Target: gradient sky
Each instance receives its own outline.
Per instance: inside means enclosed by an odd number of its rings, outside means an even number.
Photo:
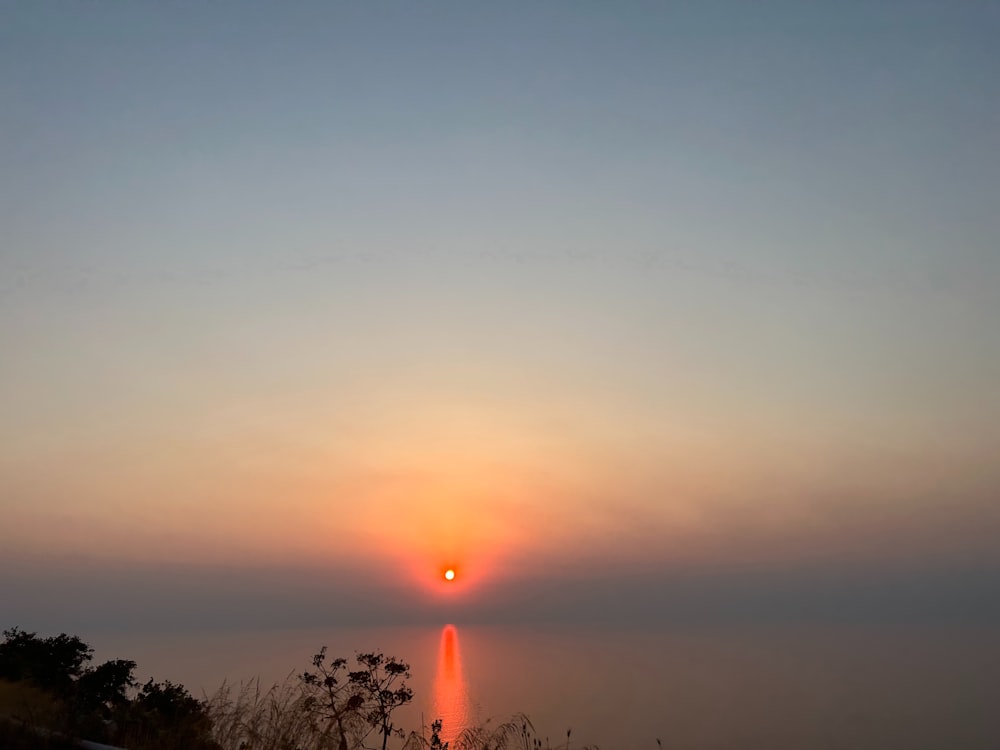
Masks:
[[[508,615],[597,611],[632,601],[645,615],[750,590],[753,606],[857,590],[856,605],[880,599],[861,584],[875,579],[926,604],[981,615],[982,594],[1000,583],[1000,149],[1000,8],[989,2],[334,3],[192,2],[32,2],[0,8],[0,558],[4,624],[72,626],[98,603],[125,614],[157,603],[196,622],[295,611],[299,620]],[[437,578],[448,563],[461,573],[447,590]]]

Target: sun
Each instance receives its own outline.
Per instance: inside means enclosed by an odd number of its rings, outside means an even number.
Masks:
[[[448,581],[453,581],[456,576],[455,570],[448,568],[444,573],[444,578]]]

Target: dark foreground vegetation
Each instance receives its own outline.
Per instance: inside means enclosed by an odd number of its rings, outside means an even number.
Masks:
[[[311,669],[282,684],[263,690],[259,683],[223,687],[212,696],[197,700],[181,685],[150,680],[141,685],[134,679],[135,661],[114,659],[92,667],[93,649],[76,636],[43,637],[15,628],[4,631],[0,648],[0,748],[7,750],[79,750],[81,740],[137,750],[446,750],[542,750],[551,746],[537,737],[529,719],[519,715],[502,724],[468,729],[449,743],[441,741],[442,723],[434,720],[428,733],[405,730],[396,724],[395,711],[413,700],[407,663],[379,652],[357,654],[353,660],[328,657],[324,648],[312,658]],[[570,749],[570,732],[558,747]]]

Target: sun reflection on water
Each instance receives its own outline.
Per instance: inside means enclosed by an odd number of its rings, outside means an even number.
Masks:
[[[437,670],[434,682],[434,717],[442,720],[443,726],[441,736],[442,742],[452,742],[462,730],[468,726],[472,719],[468,687],[463,670],[457,630],[453,625],[446,625],[442,630],[439,648]]]

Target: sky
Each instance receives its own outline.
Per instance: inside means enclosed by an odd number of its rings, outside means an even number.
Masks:
[[[0,587],[3,625],[69,628],[104,623],[199,625],[602,618],[893,617],[996,618],[1000,579],[1000,239],[1000,9],[992,2],[512,2],[508,3],[14,2],[0,6]]]

